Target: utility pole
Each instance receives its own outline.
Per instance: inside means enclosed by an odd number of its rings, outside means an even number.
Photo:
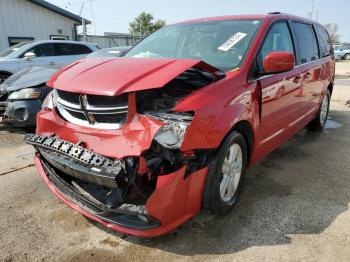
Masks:
[[[83,33],[83,42],[86,42],[87,40],[87,33],[86,22],[84,18],[82,18]]]

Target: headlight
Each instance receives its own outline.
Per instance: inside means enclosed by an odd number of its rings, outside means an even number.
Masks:
[[[193,114],[189,113],[156,113],[152,112],[147,114],[149,116],[157,119],[165,123],[165,124],[157,133],[153,139],[166,148],[171,149],[179,149],[183,142],[186,131],[188,127],[191,123],[193,118]]]
[[[48,94],[44,100],[42,105],[42,109],[48,109],[52,110],[56,105],[56,98],[57,100],[56,90],[54,90],[49,93]]]
[[[32,99],[36,99],[40,98],[41,94],[41,89],[39,88],[28,88],[24,89],[11,93],[8,98],[10,100],[21,100]]]

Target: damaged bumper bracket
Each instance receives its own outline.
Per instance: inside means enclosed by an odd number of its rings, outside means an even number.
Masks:
[[[48,162],[56,168],[69,175],[87,182],[112,188],[117,187],[117,176],[123,173],[125,169],[125,165],[123,160],[117,160],[113,161],[105,157],[83,148],[77,145],[54,137],[40,136],[32,134],[27,134],[24,139],[26,143],[33,145]]]
[[[101,219],[107,222],[121,226],[140,230],[144,230],[156,228],[160,226],[159,222],[149,217],[146,210],[144,206],[137,206],[125,204],[115,209],[109,209],[104,205],[95,203],[87,198],[76,192],[76,191],[72,186],[62,179],[59,176],[44,160],[40,160],[42,166],[45,171],[46,175],[49,180],[55,187],[58,191],[71,201],[79,206],[88,212],[96,217]]]

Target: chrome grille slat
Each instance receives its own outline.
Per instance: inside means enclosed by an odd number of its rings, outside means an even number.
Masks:
[[[127,95],[115,96],[116,97],[107,96],[87,95],[68,92],[64,91],[56,90],[57,100],[57,108],[62,117],[74,124],[102,129],[120,129],[127,119],[128,107]],[[105,99],[106,105],[102,104]]]

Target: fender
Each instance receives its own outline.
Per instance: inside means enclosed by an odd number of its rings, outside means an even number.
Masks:
[[[194,149],[213,149],[218,148],[223,140],[236,124],[242,121],[247,121],[253,128],[259,123],[259,116],[258,89],[256,85],[243,85],[245,86],[234,85],[239,81],[240,75],[237,73],[236,77],[217,82],[201,90],[197,93],[189,97],[175,107],[174,111],[189,111],[194,110],[195,116],[189,128],[188,128],[184,142],[181,147],[181,151],[190,151]]]

